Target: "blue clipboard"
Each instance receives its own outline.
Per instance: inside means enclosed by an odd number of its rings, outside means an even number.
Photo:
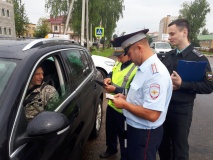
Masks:
[[[179,60],[178,62],[177,71],[183,81],[189,82],[192,81],[197,82],[202,81],[205,75],[205,70],[207,63],[206,61],[201,61],[195,62],[197,61],[191,61]]]

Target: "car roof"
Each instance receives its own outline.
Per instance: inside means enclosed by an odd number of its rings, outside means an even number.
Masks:
[[[43,38],[45,39],[37,39],[15,40],[0,40],[0,57],[5,58],[23,59],[24,58],[29,55],[34,53],[38,51],[38,52],[41,51],[41,52],[45,50],[48,51],[54,50],[71,47],[83,47],[76,42],[69,40],[62,39],[57,38],[47,39]]]

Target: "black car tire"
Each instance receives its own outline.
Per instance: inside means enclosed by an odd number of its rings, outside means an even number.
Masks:
[[[92,139],[97,137],[99,134],[101,128],[102,122],[103,108],[103,104],[101,99],[99,99],[98,102],[97,107],[95,120],[93,128],[91,133],[90,138],[92,138]]]

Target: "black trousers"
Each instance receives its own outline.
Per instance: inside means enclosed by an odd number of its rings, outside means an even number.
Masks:
[[[160,145],[162,139],[163,133],[163,127],[161,126],[155,129],[146,130],[142,129],[138,129],[130,126],[128,124],[127,131],[127,150],[128,160],[156,160],[156,154]]]
[[[191,123],[192,121],[193,103],[188,103],[184,104],[170,104],[166,119],[163,125],[164,129],[164,133],[161,145],[160,144],[159,152],[160,160],[189,160],[189,148],[188,139]]]
[[[108,104],[106,112],[106,139],[107,151],[113,153],[117,152],[117,138],[119,139],[120,147],[121,156],[121,160],[126,160],[127,150],[124,146],[125,133],[124,129],[124,125],[125,119],[126,119],[124,115],[116,111],[111,107]]]

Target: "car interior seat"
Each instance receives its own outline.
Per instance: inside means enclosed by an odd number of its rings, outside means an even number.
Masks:
[[[43,81],[56,88],[57,92],[60,87],[59,79],[57,73],[56,67],[54,61],[48,59],[44,61],[41,66],[42,66],[44,73],[44,77]]]

